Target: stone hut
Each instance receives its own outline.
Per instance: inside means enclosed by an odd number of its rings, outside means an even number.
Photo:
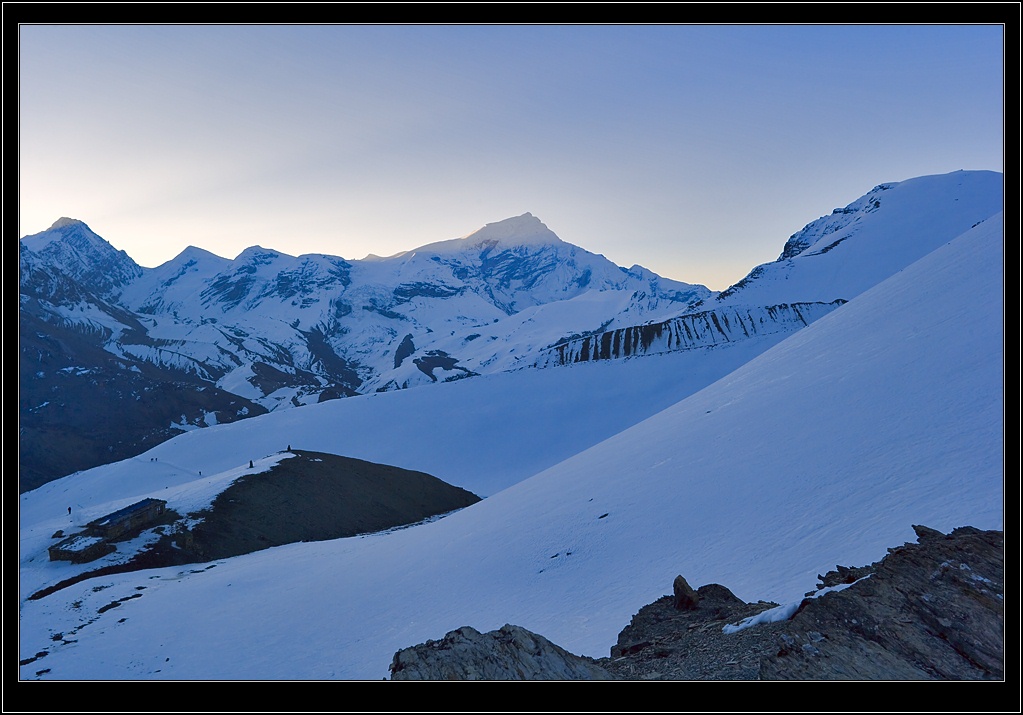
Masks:
[[[48,548],[50,561],[64,560],[79,563],[91,561],[116,550],[110,540],[150,524],[164,514],[166,509],[166,501],[153,498],[147,498],[87,523],[86,530],[66,538]]]
[[[102,537],[85,533],[79,533],[64,539],[56,544],[48,547],[50,561],[69,561],[75,563],[81,563],[91,561],[115,550],[115,547]]]

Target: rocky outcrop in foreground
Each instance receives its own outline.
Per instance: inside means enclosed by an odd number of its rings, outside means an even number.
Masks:
[[[400,651],[394,657],[391,667],[391,680],[612,680],[612,675],[591,659],[574,655],[555,645],[546,639],[518,626],[506,625],[500,629],[483,634],[468,626],[449,632],[443,639]]]
[[[511,624],[485,635],[464,626],[441,639],[396,652],[391,665],[391,680],[1003,680],[1004,674],[1003,532],[961,527],[946,535],[924,526],[914,526],[919,542],[891,549],[883,560],[860,568],[836,567],[792,610],[767,602],[745,603],[720,584],[709,584],[693,590],[681,575],[674,580],[673,593],[642,608],[622,632],[608,658],[594,659],[573,655],[542,637]]]

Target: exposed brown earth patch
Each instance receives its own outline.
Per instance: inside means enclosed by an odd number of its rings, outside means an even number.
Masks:
[[[294,457],[284,459],[270,471],[241,478],[219,495],[208,512],[203,513],[204,520],[193,529],[184,549],[203,561],[239,555],[266,548],[302,541],[320,541],[374,532],[411,524],[480,502],[479,496],[425,473],[321,452],[293,450]]]

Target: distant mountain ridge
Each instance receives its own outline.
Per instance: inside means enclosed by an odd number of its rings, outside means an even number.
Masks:
[[[77,220],[62,217],[47,230],[21,239],[20,378],[22,491],[73,471],[134,455],[180,432],[340,397],[420,386],[520,368],[546,368],[581,361],[636,357],[653,352],[703,349],[760,336],[781,336],[803,327],[1002,208],[1001,173],[957,172],[881,185],[848,206],[811,223],[788,239],[777,262],[756,267],[744,280],[722,292],[661,277],[638,265],[627,269],[561,239],[531,213],[491,223],[465,237],[437,242],[391,256],[352,260],[321,254],[290,255],[253,245],[231,261],[192,245],[160,267],[144,269]]]
[[[536,218],[528,214],[489,225],[465,238],[433,244],[388,258],[356,261],[314,254],[295,257],[258,247],[247,248],[234,261],[200,260],[192,252],[153,270],[155,280],[139,279],[126,288],[122,302],[133,311],[152,317],[149,334],[175,333],[174,353],[197,358],[194,369],[207,371],[208,379],[237,383],[252,376],[228,373],[256,362],[293,376],[305,386],[296,394],[269,396],[272,391],[246,388],[246,395],[272,409],[294,397],[300,402],[315,401],[325,388],[363,392],[425,383],[426,376],[387,374],[395,369],[394,355],[409,335],[418,357],[442,354],[469,362],[467,369],[475,371],[499,352],[465,348],[475,329],[499,322],[528,309],[571,300],[591,291],[626,299],[595,308],[594,328],[629,308],[640,312],[670,314],[712,294],[707,288],[665,280],[649,272],[627,271],[602,258],[560,240]],[[161,361],[160,354],[134,352],[136,359]],[[255,331],[265,340],[246,340]]]
[[[92,231],[84,222],[66,217],[21,241],[21,344],[22,489],[79,469],[132,455],[179,432],[290,407],[361,393],[404,388],[526,365],[532,352],[573,332],[669,316],[714,293],[707,288],[666,279],[636,265],[629,270],[562,240],[529,213],[487,225],[467,237],[434,243],[389,257],[353,261],[321,254],[293,256],[255,245],[230,261],[193,246],[159,267],[145,270]],[[67,451],[48,436],[62,432]]]

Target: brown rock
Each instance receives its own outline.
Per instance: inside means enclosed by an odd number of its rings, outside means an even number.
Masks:
[[[683,576],[679,575],[675,578],[673,585],[674,601],[674,607],[679,610],[693,610],[697,608],[699,604],[700,598],[698,594],[688,583]]]

